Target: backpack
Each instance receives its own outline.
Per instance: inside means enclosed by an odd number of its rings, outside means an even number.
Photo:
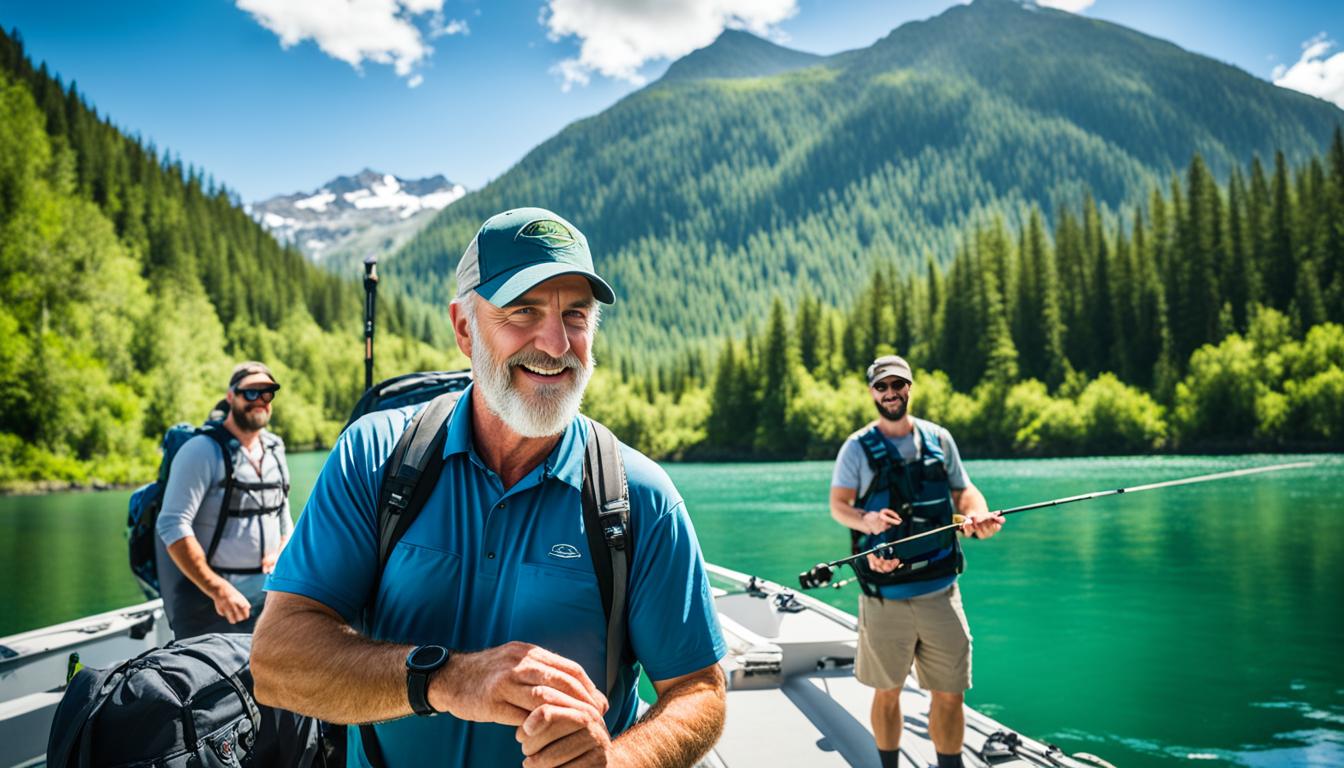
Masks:
[[[230,436],[220,420],[208,420],[199,427],[186,423],[175,424],[165,432],[161,445],[162,457],[156,480],[137,489],[132,493],[128,506],[127,533],[130,567],[146,597],[151,599],[159,596],[160,590],[155,552],[156,526],[172,463],[182,445],[195,436],[202,434],[210,436],[220,448],[225,468],[225,487],[222,510],[228,510],[234,485],[229,445]],[[223,530],[222,519],[216,530]]]
[[[430,401],[429,405],[419,411],[398,440],[384,468],[377,506],[379,563],[375,578],[380,578],[394,548],[422,510],[442,470],[447,423],[470,379],[470,371],[414,373],[384,381],[365,393],[350,421],[370,412]],[[625,622],[626,593],[631,549],[629,493],[617,438],[604,426],[589,418],[592,431],[584,461],[582,504],[586,531],[607,623],[606,694],[614,687],[621,662],[629,652]],[[361,741],[368,759],[377,768],[384,764],[372,725],[361,725]],[[377,582],[370,591],[377,595]],[[366,617],[373,611],[369,605]]]
[[[317,721],[257,704],[251,693],[252,681],[249,664],[250,634],[210,634],[152,649],[109,669],[81,668],[71,679],[53,717],[46,758],[50,768],[92,768],[96,766],[153,766],[157,768],[240,768],[278,765],[311,767],[319,758]]]

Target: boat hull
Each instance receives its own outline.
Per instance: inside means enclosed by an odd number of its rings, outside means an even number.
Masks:
[[[720,663],[728,679],[727,718],[724,733],[710,755],[700,764],[704,768],[741,768],[791,766],[881,768],[868,720],[872,691],[853,677],[858,628],[856,618],[804,594],[718,566],[708,565],[728,653]],[[42,765],[52,717],[62,694],[71,653],[78,653],[83,665],[105,668],[172,640],[158,600],[0,639],[0,768]],[[965,757],[967,766],[1104,765],[1104,761],[1082,764],[1046,744],[1013,734],[1004,725],[966,707]],[[929,694],[919,689],[912,675],[900,693],[905,728],[901,741],[902,766],[923,768],[937,762],[928,731]],[[1013,753],[986,759],[994,734],[1010,734],[1018,747]]]

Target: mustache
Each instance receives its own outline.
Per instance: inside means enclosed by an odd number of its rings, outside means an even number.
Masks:
[[[534,367],[550,369],[558,368],[575,369],[582,369],[582,363],[576,354],[572,351],[566,352],[562,357],[558,358],[549,355],[538,350],[533,349],[518,352],[508,358],[505,364],[509,366],[522,365],[528,365]]]

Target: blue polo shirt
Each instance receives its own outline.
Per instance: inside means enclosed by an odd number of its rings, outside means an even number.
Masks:
[[[437,644],[462,651],[480,650],[516,640],[536,644],[580,663],[599,690],[605,690],[606,623],[582,518],[581,493],[584,454],[589,432],[587,419],[575,418],[547,459],[507,491],[472,448],[471,392],[469,388],[449,420],[443,472],[423,511],[394,549],[379,585],[369,634],[378,639],[411,644]],[[654,680],[671,679],[712,665],[726,653],[696,537],[681,497],[663,470],[636,450],[621,445],[630,494],[633,548],[628,585],[627,611],[630,645],[638,663],[622,668],[605,721],[614,736],[636,720],[638,665]],[[289,543],[267,583],[267,589],[303,595],[331,607],[357,627],[376,579],[376,503],[384,464],[419,406],[368,414],[349,427],[333,447]],[[375,726],[389,768],[428,764],[488,766],[518,765],[524,760],[512,726],[466,722],[443,714],[435,717],[411,717]],[[353,747],[349,765],[367,766],[360,749]],[[352,748],[358,741],[358,730],[351,728]]]

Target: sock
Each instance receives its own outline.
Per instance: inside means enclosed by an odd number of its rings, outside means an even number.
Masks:
[[[964,768],[961,753],[949,754],[937,753],[937,764],[938,768]]]
[[[891,750],[886,750],[878,749],[882,768],[899,768],[899,759],[900,753],[899,749]]]

